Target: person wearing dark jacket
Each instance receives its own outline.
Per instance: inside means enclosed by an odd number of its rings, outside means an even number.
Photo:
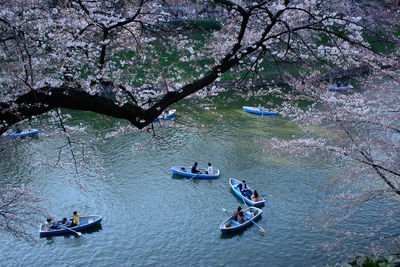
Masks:
[[[238,189],[239,189],[242,195],[248,198],[251,198],[252,193],[250,189],[248,188],[246,183],[244,179],[241,184],[238,185]]]
[[[198,168],[198,164],[196,161],[192,167],[191,172],[194,173],[199,173],[200,171]]]

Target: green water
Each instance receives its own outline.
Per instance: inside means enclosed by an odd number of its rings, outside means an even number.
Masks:
[[[81,238],[70,235],[38,239],[34,246],[0,233],[1,266],[244,266],[322,266],[344,261],[349,246],[363,253],[368,247],[368,242],[362,239],[345,243],[343,249],[333,252],[334,257],[320,247],[322,243],[337,238],[318,228],[312,229],[311,219],[318,215],[329,193],[322,188],[329,182],[328,178],[341,169],[323,163],[310,165],[308,158],[288,159],[270,156],[264,142],[274,136],[287,138],[301,134],[301,129],[279,116],[264,117],[243,113],[241,105],[258,104],[222,99],[215,109],[205,110],[197,106],[201,102],[195,102],[193,110],[188,107],[189,103],[174,107],[177,111],[176,123],[171,123],[172,127],[161,127],[156,123],[156,132],[160,137],[149,143],[151,135],[133,131],[110,138],[105,136],[128,123],[86,112],[67,111],[73,115],[66,124],[73,126],[87,126],[83,132],[72,136],[72,140],[85,145],[86,162],[75,171],[68,148],[63,148],[60,162],[56,165],[60,148],[67,140],[55,134],[58,129],[42,117],[30,123],[41,131],[38,138],[9,149],[0,162],[0,184],[32,184],[46,197],[50,198],[45,204],[51,212],[61,218],[77,210],[83,215],[96,214],[103,216],[102,226],[84,234]],[[221,235],[219,225],[228,216],[222,211],[223,207],[230,212],[243,203],[231,192],[228,182],[229,177],[245,178],[250,186],[268,194],[259,225],[266,230],[263,235],[255,225],[235,234]],[[171,174],[170,166],[191,166],[195,160],[205,167],[208,161],[221,171],[221,178],[213,180],[188,180]],[[340,226],[344,229],[353,230],[372,221],[376,223],[380,207],[378,203],[371,202],[355,217]],[[82,146],[77,144],[73,146],[78,159],[82,158]],[[142,147],[146,148],[138,153],[132,148]],[[32,233],[37,235],[37,229],[31,229]]]

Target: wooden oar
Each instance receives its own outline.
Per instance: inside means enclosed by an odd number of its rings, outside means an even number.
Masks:
[[[61,226],[63,229],[66,229],[76,234],[80,237],[82,236],[82,233],[76,231],[67,227]]]

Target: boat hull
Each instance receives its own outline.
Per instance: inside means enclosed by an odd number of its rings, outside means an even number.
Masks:
[[[46,230],[44,226],[42,224],[39,229],[39,234],[41,237],[44,236],[63,235],[66,234],[73,234],[73,231],[67,230],[70,229],[76,231],[81,231],[92,227],[101,223],[102,217],[97,215],[94,215],[90,216],[81,216],[80,219],[80,225],[72,227],[64,228],[60,225],[59,224],[55,225],[60,227],[61,228],[57,229]]]
[[[328,87],[328,90],[331,91],[346,91],[353,88],[354,87],[350,85],[344,86],[339,86],[339,87],[335,85],[332,85]]]
[[[208,174],[207,175],[203,169],[200,173],[192,173],[191,171],[191,167],[172,167],[171,170],[173,174],[181,175],[181,176],[193,178],[193,177],[201,179],[214,179],[219,178],[220,174],[220,171],[218,170],[214,170],[214,172],[212,175]]]
[[[240,198],[248,204],[252,206],[261,206],[265,205],[265,199],[261,197],[261,200],[257,202],[254,202],[243,195],[237,187],[241,182],[238,180],[233,178],[229,178],[229,183],[233,192]],[[249,189],[253,191],[252,188],[248,187]]]
[[[0,135],[2,136],[12,138],[16,138],[20,137],[20,138],[29,136],[33,136],[38,135],[39,131],[40,130],[34,129],[30,130],[25,130],[19,133],[13,133]]]
[[[243,106],[243,111],[259,115],[278,115],[278,112],[274,112],[265,110],[261,110],[257,107],[255,107]]]
[[[160,115],[156,120],[155,118],[154,122],[158,122],[160,120],[166,120],[170,119],[174,117],[176,113],[176,111],[177,110],[173,109],[169,111],[167,115]]]
[[[220,227],[220,231],[223,233],[228,233],[237,231],[246,228],[251,225],[254,224],[253,222],[261,217],[262,211],[261,209],[254,207],[250,207],[242,211],[245,213],[245,222],[241,224],[234,220],[230,218],[226,219],[225,221],[221,223]],[[230,227],[227,227],[228,222],[232,223]]]

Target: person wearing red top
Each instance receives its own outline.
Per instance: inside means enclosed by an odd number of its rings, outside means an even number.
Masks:
[[[233,214],[231,218],[232,219],[237,221],[238,217],[238,215],[241,211],[243,209],[239,206],[235,212]]]

